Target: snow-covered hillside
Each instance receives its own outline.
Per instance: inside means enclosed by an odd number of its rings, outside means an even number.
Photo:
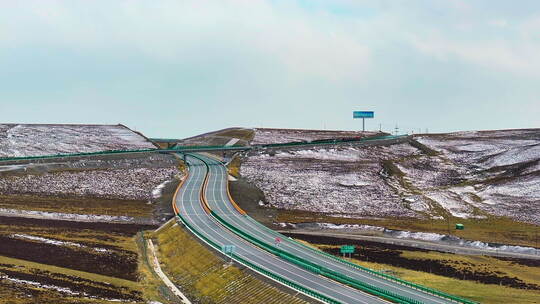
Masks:
[[[312,211],[344,216],[369,216],[382,217],[391,216],[430,217],[439,218],[448,212],[457,217],[470,218],[484,218],[490,214],[508,216],[524,222],[540,223],[540,129],[521,130],[465,132],[416,136],[411,142],[386,146],[348,147],[341,149],[321,149],[278,153],[274,156],[264,154],[245,157],[240,174],[263,191],[269,204],[274,207]],[[291,139],[291,131],[285,131],[281,137],[278,129],[267,130],[261,129],[255,135],[255,141],[264,142]],[[307,132],[304,138],[301,132],[296,132],[293,140],[311,140],[313,132]]]
[[[14,194],[21,195],[65,196],[94,197],[108,198],[130,200],[144,200],[149,201],[155,199],[159,194],[156,189],[162,186],[163,183],[171,180],[176,176],[180,176],[180,171],[174,167],[166,167],[162,168],[139,168],[100,170],[94,170],[74,172],[47,173],[39,175],[8,176],[0,179],[0,194],[5,195],[10,195]]]
[[[286,129],[259,128],[255,130],[255,135],[251,144],[255,145],[258,144],[284,143],[302,141],[308,141],[344,137],[362,137],[375,135],[377,132],[342,131],[322,130],[287,129]]]
[[[65,153],[72,153],[93,152],[109,150],[144,149],[156,147],[144,137],[124,126],[120,125],[65,125],[15,124],[0,124],[0,157],[34,156]]]

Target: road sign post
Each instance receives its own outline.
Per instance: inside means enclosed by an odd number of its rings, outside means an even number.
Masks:
[[[351,245],[344,245],[340,247],[340,251],[343,255],[344,258],[345,256],[345,254],[349,253],[349,258],[351,258],[351,256],[355,251],[355,246]]]
[[[362,131],[365,132],[365,118],[374,118],[374,112],[372,111],[353,111],[353,119],[360,118],[362,118],[363,126]]]
[[[222,246],[222,250],[226,255],[228,254],[230,258],[230,262],[228,263],[232,264],[232,256],[235,250],[235,245],[224,245]]]

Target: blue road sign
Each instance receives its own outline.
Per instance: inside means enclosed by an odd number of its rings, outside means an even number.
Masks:
[[[374,112],[372,111],[353,111],[353,118],[374,118]]]

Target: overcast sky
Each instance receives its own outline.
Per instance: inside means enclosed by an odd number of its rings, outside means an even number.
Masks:
[[[389,130],[398,125],[400,133],[429,129],[429,133],[466,130],[540,127],[540,1],[387,0],[309,0],[79,1],[0,1],[0,121],[32,123],[122,123],[154,137],[185,137],[208,131],[232,126],[331,129],[360,129],[361,121],[352,119],[352,110],[373,110],[377,118],[367,121],[367,128]]]

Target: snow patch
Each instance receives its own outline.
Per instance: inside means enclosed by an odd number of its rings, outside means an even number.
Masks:
[[[500,252],[509,252],[535,255],[540,253],[540,249],[529,247],[509,245],[488,243],[480,241],[475,241],[465,240],[455,236],[451,236],[434,233],[417,232],[403,231],[391,230],[385,229],[384,234],[397,238],[404,239],[411,239],[443,243],[456,246],[467,247]]]
[[[11,238],[26,239],[34,241],[53,245],[58,246],[66,246],[71,247],[86,248],[90,248],[95,251],[98,252],[109,252],[109,250],[104,248],[93,247],[89,247],[78,243],[66,241],[62,241],[58,240],[35,236],[24,234],[14,234],[10,235]]]
[[[170,181],[171,180],[169,180],[163,182],[157,186],[152,190],[152,198],[156,199],[160,197],[162,194],[162,192],[165,187]]]
[[[73,291],[70,289],[65,287],[61,287],[53,285],[47,284],[43,284],[38,282],[27,280],[11,278],[5,275],[0,275],[0,279],[2,279],[10,281],[15,283],[31,285],[37,287],[37,288],[50,289],[66,294],[73,295],[82,295],[87,296],[87,294],[83,292],[77,292]]]
[[[0,157],[14,157],[35,156],[55,154],[76,153],[94,152],[112,150],[149,149],[156,148],[152,143],[142,136],[121,125],[20,125],[0,125]]]
[[[36,218],[46,219],[61,220],[80,221],[87,222],[132,222],[136,219],[134,217],[126,216],[93,215],[63,213],[49,212],[29,210],[23,210],[0,208],[0,214],[7,216],[18,216]]]

